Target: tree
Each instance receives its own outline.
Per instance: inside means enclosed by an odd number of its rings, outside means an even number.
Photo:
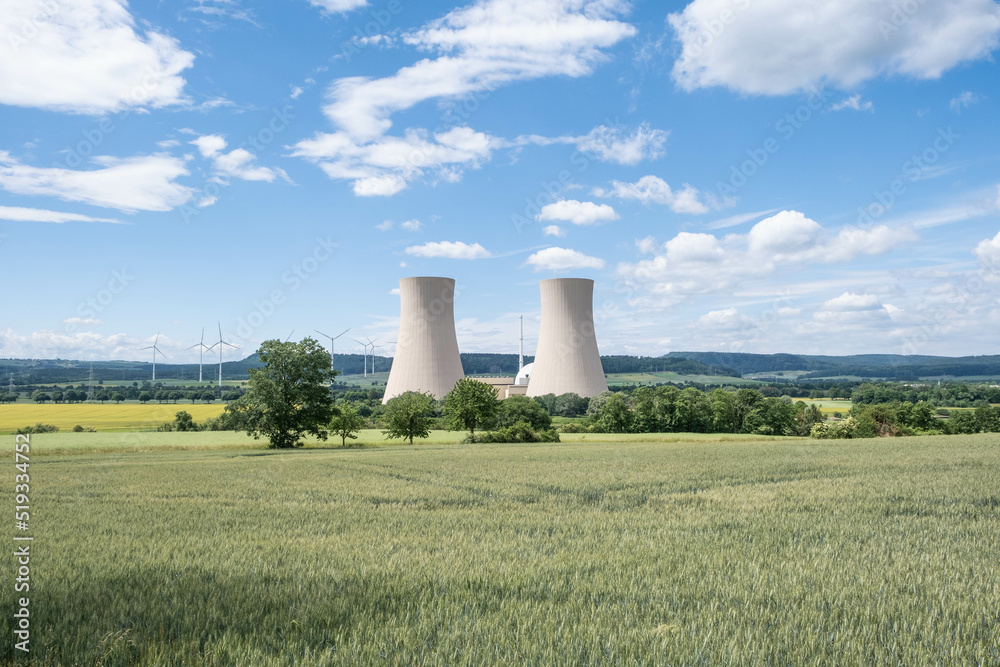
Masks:
[[[125,400],[125,395],[120,392],[115,392],[111,395],[111,399],[117,404],[119,404]]]
[[[387,428],[383,432],[387,438],[408,438],[412,446],[414,437],[424,438],[429,436],[430,419],[434,411],[434,398],[429,394],[409,391],[392,398],[387,402],[384,417]]]
[[[264,366],[250,369],[247,392],[239,399],[228,404],[225,410],[237,413],[245,420],[246,432],[255,438],[266,437],[272,448],[287,448],[301,446],[300,438],[308,432],[324,440],[328,437],[328,426],[336,411],[329,385],[337,374],[331,370],[331,355],[312,338],[306,338],[300,342],[282,342],[276,339],[265,341],[258,350],[258,357]]]
[[[147,391],[143,391],[139,394],[138,399],[140,403],[144,404],[149,401],[153,398],[151,392]]]
[[[504,428],[512,426],[519,421],[528,422],[534,430],[548,430],[551,426],[551,418],[539,402],[522,395],[515,395],[499,402],[496,424],[496,428]]]
[[[335,434],[342,438],[342,446],[346,446],[346,438],[356,439],[358,433],[365,425],[366,421],[363,417],[359,415],[358,410],[353,406],[346,403],[338,407],[338,413],[333,418],[330,423],[330,430]]]
[[[32,397],[36,402],[44,404],[47,401],[51,400],[51,396],[47,393],[46,393],[39,390],[33,393]]]
[[[194,431],[198,430],[197,426],[193,420],[192,416],[186,411],[178,411],[175,415],[173,430],[180,431]]]
[[[634,415],[625,397],[620,393],[614,393],[601,405],[599,421],[602,427],[609,432],[618,433],[624,433],[633,431]]]
[[[455,386],[445,397],[444,412],[449,419],[451,426],[456,430],[469,429],[471,437],[475,438],[475,430],[477,426],[488,429],[495,421],[499,406],[497,399],[498,388],[470,378],[463,378],[458,381]]]

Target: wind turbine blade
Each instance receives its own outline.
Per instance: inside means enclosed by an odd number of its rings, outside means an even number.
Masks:
[[[315,331],[321,335],[328,338],[332,338],[332,337],[318,330],[314,329],[314,331]]]
[[[350,327],[339,334],[335,337],[333,338],[335,339],[340,337],[347,333],[349,330],[350,332]]]

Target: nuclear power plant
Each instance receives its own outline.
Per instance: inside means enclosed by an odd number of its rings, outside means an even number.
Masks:
[[[454,308],[455,279],[441,277],[412,277],[400,279],[400,325],[394,357],[382,402],[408,391],[430,393],[437,399],[444,397],[464,375],[460,359],[455,329]]]
[[[518,376],[510,379],[484,378],[487,383],[496,386],[500,399],[518,394],[532,396],[572,393],[585,397],[594,396],[608,389],[597,345],[593,315],[593,280],[568,278],[541,281],[541,324],[534,362],[523,367],[523,332]],[[400,279],[400,325],[397,345],[382,403],[407,391],[429,393],[438,399],[445,396],[464,375],[459,354],[454,321],[454,279],[439,277],[413,277]]]
[[[541,301],[541,323],[535,358],[528,382],[527,396],[539,396],[551,393],[558,395],[570,392],[585,397],[594,396],[608,389],[597,345],[593,315],[593,295],[594,281],[588,279],[566,278],[540,281]]]

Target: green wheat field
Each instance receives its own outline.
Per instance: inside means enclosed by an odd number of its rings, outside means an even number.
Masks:
[[[119,452],[59,446],[56,435],[33,437],[31,601],[32,653],[26,658],[12,647],[13,584],[7,576],[0,664],[50,665],[997,665],[1000,656],[1000,437],[993,435],[834,441],[780,439],[573,442],[539,445],[428,444],[270,451],[255,443],[209,443],[190,449],[126,448]],[[13,478],[13,460],[6,451],[0,460]]]

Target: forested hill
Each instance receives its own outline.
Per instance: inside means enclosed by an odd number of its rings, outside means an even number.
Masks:
[[[68,382],[85,382],[89,379],[92,367],[94,382],[135,381],[150,380],[153,366],[148,362],[126,361],[87,361],[54,359],[40,360],[0,359],[0,385],[6,384],[13,373],[15,384],[50,384]],[[667,372],[692,375],[730,376],[737,373],[731,369],[714,368],[699,362],[675,357],[604,356],[602,361],[606,373]],[[511,354],[463,353],[461,357],[464,372],[469,375],[515,375],[518,370],[518,355]],[[157,380],[197,380],[199,371],[198,364],[170,364],[161,362],[156,365]],[[224,362],[222,372],[224,380],[246,380],[250,369],[261,365],[257,355],[253,354],[241,360]],[[364,373],[362,354],[335,354],[334,367],[343,375],[357,375]],[[206,380],[218,378],[218,362],[207,358],[201,372]],[[392,358],[379,356],[375,360],[375,371],[384,373],[391,368]],[[524,363],[532,363],[533,357],[525,356]],[[370,370],[372,361],[369,355],[367,362]]]
[[[955,376],[991,376],[1000,377],[1000,355],[982,356],[948,357],[917,355],[874,354],[839,356],[780,354],[761,354],[677,351],[666,356],[695,360],[708,365],[732,367],[741,375],[757,373],[798,370],[811,371],[799,379],[835,376],[839,375],[878,378],[914,379],[920,377]]]

